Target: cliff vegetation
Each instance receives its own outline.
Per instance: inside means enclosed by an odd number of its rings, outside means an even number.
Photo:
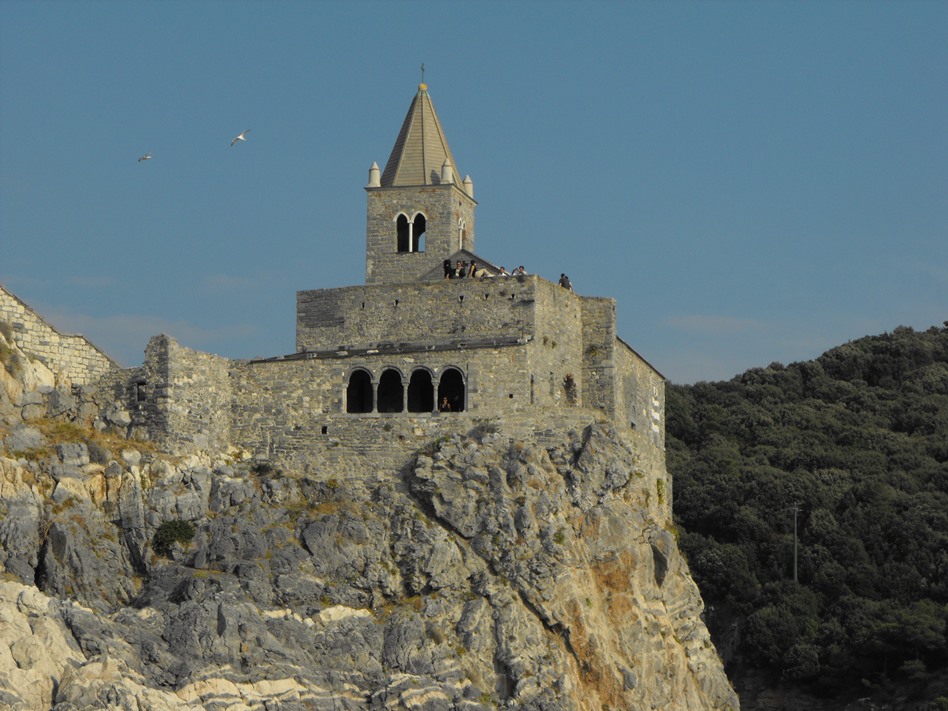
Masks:
[[[904,327],[885,335],[863,338],[832,349],[813,361],[753,369],[729,381],[668,388],[668,465],[675,482],[675,517],[682,530],[681,545],[707,604],[707,621],[746,709],[826,708],[948,709],[948,328],[932,328],[921,333]]]

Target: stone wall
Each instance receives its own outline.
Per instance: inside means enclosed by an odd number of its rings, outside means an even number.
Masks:
[[[190,449],[224,448],[232,442],[232,409],[234,405],[233,382],[229,370],[236,363],[221,357],[185,348],[166,335],[152,337],[146,349],[143,367],[127,371],[127,407],[132,416],[132,432],[164,446],[171,446],[186,452]]]
[[[621,339],[617,339],[615,355],[617,367],[616,385],[618,392],[618,397],[616,418],[619,423],[624,422],[641,435],[648,438],[656,447],[664,450],[665,440],[664,410],[665,406],[665,378]]]
[[[76,385],[90,385],[120,366],[83,336],[61,334],[15,295],[0,286],[0,321],[8,322],[12,328],[12,336],[21,350],[44,363],[58,378]]]
[[[441,265],[442,261],[462,248],[474,252],[474,215],[476,202],[456,185],[394,188],[367,188],[366,284],[398,283],[418,277]],[[402,212],[410,219],[420,211],[426,216],[427,228],[422,252],[397,253],[396,218]],[[459,220],[465,223],[463,245],[458,229]]]
[[[614,299],[598,298],[584,298],[583,303],[582,356],[583,362],[582,375],[584,391],[584,403],[589,407],[600,408],[612,418],[616,418],[616,369],[614,355],[617,342],[615,324],[615,303]]]
[[[573,407],[585,404],[583,381],[583,298],[564,288],[536,277],[530,277],[536,280],[533,328],[535,334],[530,344],[530,363],[531,373],[536,380],[534,405],[541,407]]]
[[[302,291],[297,293],[297,351],[342,350],[403,342],[452,343],[514,336],[522,338],[535,335],[535,307],[537,290],[556,286],[535,276],[499,278],[447,280]]]

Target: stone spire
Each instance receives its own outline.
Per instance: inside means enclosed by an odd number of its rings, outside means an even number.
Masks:
[[[427,90],[427,84],[421,83],[409,109],[381,178],[381,187],[426,186],[457,182],[455,176],[460,174]],[[442,168],[447,163],[451,168],[446,179],[442,181]]]

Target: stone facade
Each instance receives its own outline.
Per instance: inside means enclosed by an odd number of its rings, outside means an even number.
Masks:
[[[454,184],[421,187],[367,188],[366,284],[399,283],[409,276],[438,270],[445,258],[462,249],[470,252],[474,251],[474,210],[476,202]],[[420,251],[396,251],[397,258],[391,258],[399,215],[413,221],[420,214],[425,218],[426,228]]]
[[[89,385],[119,368],[117,364],[83,336],[61,334],[19,298],[0,286],[0,320],[11,324],[13,339],[21,350],[45,364],[59,379],[80,386]]]

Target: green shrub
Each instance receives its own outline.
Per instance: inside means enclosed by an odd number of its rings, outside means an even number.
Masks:
[[[178,519],[165,522],[159,526],[152,539],[152,545],[155,552],[159,555],[168,556],[172,547],[175,543],[189,544],[193,537],[195,532],[194,526],[189,522]]]

